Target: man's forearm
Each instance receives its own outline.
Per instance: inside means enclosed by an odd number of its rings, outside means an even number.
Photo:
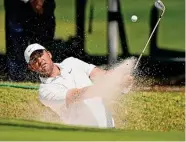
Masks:
[[[90,88],[90,86],[82,88],[79,89],[77,88],[72,89],[67,92],[66,101],[67,106],[68,106],[73,103],[81,101],[88,98],[91,98],[91,96],[86,96],[84,95],[88,88]]]
[[[104,77],[112,72],[114,70],[106,70],[96,67],[95,67],[90,74],[90,79],[94,82],[98,81],[102,79],[104,78],[102,77]]]

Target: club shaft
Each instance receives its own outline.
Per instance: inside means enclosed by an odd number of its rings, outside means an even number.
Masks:
[[[151,34],[144,48],[137,61],[135,65],[134,69],[136,69],[142,56],[146,49],[149,42],[152,37],[152,36],[154,33],[160,21],[162,16],[163,16],[164,12],[163,10],[163,12],[159,18],[152,32],[151,33]]]

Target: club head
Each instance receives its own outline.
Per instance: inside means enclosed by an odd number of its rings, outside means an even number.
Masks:
[[[162,1],[160,0],[156,0],[155,3],[155,7],[163,11],[165,11],[165,7]]]

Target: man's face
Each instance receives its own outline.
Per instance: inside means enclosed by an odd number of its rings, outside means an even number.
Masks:
[[[52,73],[53,67],[54,66],[53,62],[51,58],[52,58],[51,53],[45,50],[38,50],[34,52],[31,55],[29,64],[29,68],[33,71],[38,72],[40,74],[48,76],[49,75]]]

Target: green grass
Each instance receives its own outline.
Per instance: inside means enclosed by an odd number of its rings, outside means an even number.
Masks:
[[[132,53],[140,53],[142,50],[148,38],[149,34],[149,25],[150,9],[153,4],[154,0],[135,0],[135,2],[128,0],[122,0],[121,3],[122,10],[125,22],[128,43],[129,47],[129,51]],[[184,12],[185,14],[184,0],[172,1],[174,0],[163,0],[166,7],[166,12],[160,23],[158,37],[158,47],[165,49],[171,49],[175,50],[184,51],[185,43],[184,44],[185,39],[184,32],[185,27]],[[106,5],[107,0],[95,0],[94,2],[95,6],[93,26],[93,32],[90,36],[87,32],[88,17],[89,11],[89,6],[87,6],[86,23],[86,51],[90,54],[101,54],[99,55],[107,54],[107,35],[106,26],[107,26],[106,22],[107,18]],[[66,39],[71,35],[75,35],[75,18],[74,20],[75,14],[75,1],[73,0],[64,1],[60,0],[56,0],[57,7],[55,12],[57,25],[56,26],[56,36],[61,38]],[[4,16],[3,1],[0,1],[0,40],[1,38],[0,47],[0,52],[5,53],[5,49],[4,24]],[[131,22],[130,18],[133,14],[137,15],[139,19],[135,24]],[[144,54],[148,54],[149,50],[148,48]],[[119,53],[121,53],[121,49],[119,47]]]
[[[165,132],[159,132],[137,131],[127,131],[116,129],[103,129],[83,128],[73,127],[56,124],[43,123],[27,121],[9,120],[0,120],[0,140],[4,140],[8,141],[13,140],[30,140],[41,140],[45,141],[62,140],[105,140],[116,140],[137,141],[185,141],[184,132],[175,131]]]
[[[185,127],[185,122],[184,111],[185,105],[184,101],[185,99],[184,92],[133,92],[127,95],[118,97],[118,99],[110,105],[116,124],[116,129],[95,129],[75,127],[63,125],[58,116],[48,108],[43,106],[38,100],[38,94],[37,90],[23,89],[22,86],[38,86],[38,84],[28,83],[15,83],[1,82],[1,85],[16,85],[21,88],[13,88],[8,86],[0,87],[0,140],[5,140],[9,141],[14,140],[43,140],[47,141],[52,140],[112,140],[141,141],[184,141],[185,139],[184,131]]]
[[[116,127],[126,130],[135,130],[156,131],[184,131],[185,126],[184,123],[185,117],[184,108],[185,106],[184,101],[185,95],[184,97],[184,92],[131,92],[130,94],[118,97],[117,100],[108,104],[112,112],[116,122]],[[0,87],[0,118],[12,118],[32,120],[46,121],[53,122],[59,121],[58,116],[53,113],[50,109],[43,106],[38,100],[38,94],[37,90],[26,89],[18,88],[4,87]],[[25,86],[31,84],[29,83],[25,84],[21,83],[16,85]]]

